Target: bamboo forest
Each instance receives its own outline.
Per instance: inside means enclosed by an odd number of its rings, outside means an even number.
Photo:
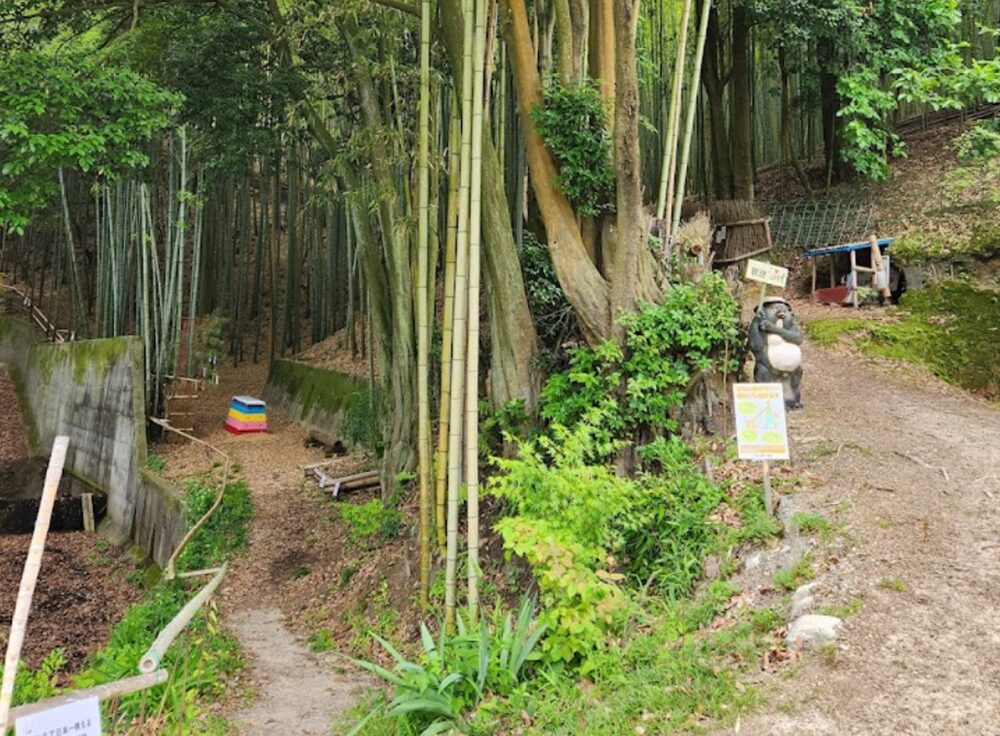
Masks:
[[[1000,503],[1000,1],[977,0],[0,0],[0,649],[0,735],[429,736],[744,734],[994,734],[1000,722],[997,547]]]

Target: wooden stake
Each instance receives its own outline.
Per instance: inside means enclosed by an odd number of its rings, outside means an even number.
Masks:
[[[84,531],[88,533],[94,533],[96,529],[93,504],[93,493],[85,493],[81,495],[81,499],[83,514],[83,519]]]
[[[60,436],[55,439],[45,480],[36,522],[24,568],[11,626],[5,660],[2,683],[0,687],[0,723],[7,722],[13,694],[16,671],[26,630],[28,617],[35,587],[40,570],[42,557],[51,519],[51,515],[68,449],[69,437]]]
[[[769,463],[766,459],[763,463],[763,481],[764,499],[767,515],[770,517],[774,515],[773,500]]]

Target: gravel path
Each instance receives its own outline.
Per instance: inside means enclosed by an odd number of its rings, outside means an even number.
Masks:
[[[863,600],[862,610],[849,618],[837,656],[808,656],[797,673],[766,682],[769,704],[737,725],[736,732],[744,736],[890,734],[1000,734],[1000,483],[1000,411],[913,369],[899,370],[810,345],[805,353],[804,411],[791,414],[791,438],[823,438],[795,449],[794,469],[815,474],[815,487],[801,495],[800,505],[846,521],[848,533],[861,541],[818,579],[826,598]]]

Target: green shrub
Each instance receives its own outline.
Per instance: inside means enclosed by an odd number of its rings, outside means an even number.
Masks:
[[[153,453],[149,453],[147,456],[147,468],[158,473],[162,472],[166,466],[166,461],[161,457]]]
[[[340,508],[341,515],[348,526],[348,534],[353,542],[364,548],[372,548],[379,538],[394,538],[398,536],[402,521],[402,515],[398,510],[386,507],[380,499],[373,499],[362,504],[343,504]]]
[[[394,698],[390,702],[378,701],[350,732],[350,736],[360,733],[385,733],[382,724],[373,723],[374,730],[365,731],[366,726],[381,715],[395,718],[407,726],[403,733],[441,734],[452,729],[462,715],[489,696],[502,697],[512,692],[522,680],[527,670],[538,658],[535,647],[545,628],[533,621],[534,599],[523,599],[517,618],[496,609],[489,621],[485,615],[477,627],[467,626],[460,614],[457,618],[457,633],[448,635],[442,625],[437,642],[425,625],[421,624],[422,653],[418,661],[409,661],[384,639],[374,637],[396,662],[392,670],[364,661],[356,661],[361,667],[377,675],[395,687]]]
[[[23,662],[19,664],[16,673],[12,705],[16,706],[54,697],[60,691],[57,685],[61,672],[67,663],[62,649],[55,649],[46,656],[39,667],[34,670],[30,670],[25,667]],[[0,662],[0,679],[3,674],[3,662]]]
[[[221,504],[183,551],[178,561],[178,569],[197,570],[220,565],[232,554],[244,551],[248,543],[249,527],[253,512],[249,489],[244,480],[228,482]],[[189,520],[196,522],[211,508],[217,497],[218,490],[204,478],[193,478],[186,482],[185,505]]]
[[[532,109],[532,117],[542,138],[560,166],[556,183],[582,215],[596,215],[614,210],[615,175],[611,165],[611,137],[605,125],[606,109],[598,87],[590,80],[573,87],[563,86],[557,79],[549,79],[543,91],[543,104]]]
[[[978,121],[954,140],[954,146],[959,160],[965,162],[982,160],[1000,156],[1000,120],[993,119]]]
[[[324,628],[310,634],[308,638],[307,642],[311,651],[318,653],[330,651],[334,649],[335,643],[332,632],[328,629]]]
[[[359,392],[355,401],[351,402],[345,410],[342,429],[344,438],[349,444],[360,445],[368,448],[379,455],[384,451],[384,443],[381,428],[379,422],[379,413],[378,408],[380,399],[378,389],[367,387]]]
[[[696,284],[678,284],[668,291],[662,304],[646,304],[637,312],[621,317],[626,333],[625,350],[612,341],[592,349],[579,349],[573,353],[568,370],[550,377],[542,391],[542,416],[552,423],[570,427],[585,420],[594,427],[592,458],[608,457],[620,441],[632,442],[666,435],[677,431],[677,423],[671,414],[683,404],[689,384],[696,373],[717,370],[736,371],[742,350],[739,340],[740,308],[721,275],[709,274]]]

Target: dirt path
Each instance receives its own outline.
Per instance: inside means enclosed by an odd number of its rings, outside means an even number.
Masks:
[[[332,532],[333,517],[328,503],[313,485],[302,482],[302,466],[322,460],[322,454],[305,446],[307,432],[301,426],[269,413],[269,433],[233,436],[222,428],[230,397],[240,394],[259,395],[266,375],[259,365],[224,371],[222,385],[208,390],[193,408],[195,433],[230,456],[249,485],[254,512],[247,552],[234,560],[222,590],[222,611],[227,626],[240,640],[249,664],[243,679],[250,681],[251,703],[235,703],[228,715],[238,735],[279,734],[290,736],[317,736],[330,734],[338,715],[355,703],[367,682],[345,658],[329,652],[319,657],[308,649],[301,616],[309,600],[330,584],[319,572],[324,561],[340,559],[344,554]],[[166,460],[165,474],[178,480],[206,470],[206,454],[198,446],[173,442],[156,448]],[[359,459],[350,457],[339,460],[344,474],[355,471]]]
[[[761,711],[744,718],[735,731],[745,736],[887,734],[1000,734],[1000,411],[916,371],[863,363],[835,351],[808,347],[803,387],[806,409],[790,416],[792,438],[814,438],[794,448],[795,471],[809,471],[818,477],[814,488],[802,494],[798,505],[845,521],[848,533],[860,542],[819,575],[822,602],[841,604],[860,598],[861,611],[849,617],[836,656],[809,655],[794,676],[775,678],[764,686],[769,702]]]

